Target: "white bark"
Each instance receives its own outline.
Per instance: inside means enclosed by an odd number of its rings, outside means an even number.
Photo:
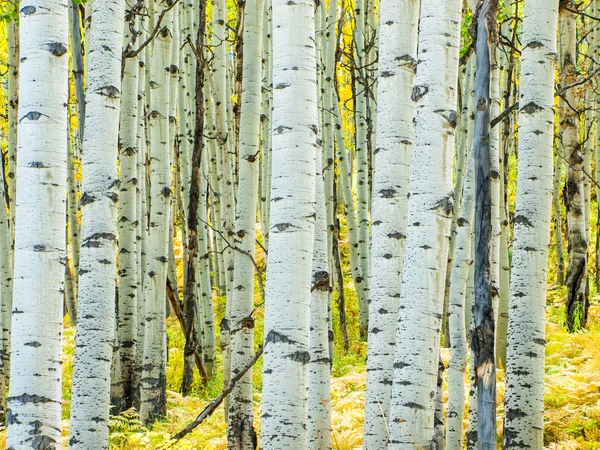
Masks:
[[[121,60],[123,35],[124,0],[119,0],[93,1],[92,22],[88,36],[89,52],[87,59],[86,121],[87,127],[84,137],[82,157],[82,237],[79,285],[78,312],[71,409],[70,448],[81,449],[108,449],[108,426],[110,402],[111,363],[113,358],[116,277],[118,193],[118,177],[117,168],[119,120],[121,96]]]
[[[59,448],[61,439],[61,410],[63,287],[66,255],[65,220],[67,170],[68,38],[68,12],[66,3],[53,0],[44,0],[33,3],[20,2],[20,37],[21,61],[19,83],[19,121],[17,182],[20,187],[17,195],[15,212],[19,220],[15,235],[14,301],[12,312],[12,365],[9,395],[8,399],[6,447],[15,449],[24,448]]]
[[[372,236],[370,297],[369,308],[369,331],[367,365],[367,388],[365,406],[365,429],[363,449],[383,449],[388,441],[387,425],[392,387],[396,325],[401,289],[408,216],[408,201],[410,166],[413,138],[413,104],[411,97],[415,81],[417,49],[417,35],[420,0],[408,0],[396,1],[382,0],[380,4],[381,42],[379,57],[378,109],[379,125],[377,129],[374,157],[373,197],[372,202]]]
[[[308,415],[307,432],[308,440],[307,449],[326,450],[331,448],[331,402],[330,381],[331,359],[329,344],[329,338],[330,318],[329,305],[331,289],[331,280],[328,261],[327,230],[324,184],[322,173],[321,152],[319,149],[316,153],[316,168],[315,185],[316,215],[313,247],[310,316],[310,361],[308,371]]]
[[[461,3],[456,0],[423,0],[421,4],[417,78],[412,98],[415,103],[415,138],[410,179],[409,213],[402,289],[399,310],[390,419],[390,448],[401,449],[428,448],[433,445],[435,397],[438,376],[439,344],[452,208],[452,167],[457,119],[457,88]]]
[[[169,66],[171,51],[171,34],[169,27],[172,21],[172,10],[164,16],[163,27],[154,38],[153,53],[150,61],[150,110],[148,111],[150,198],[148,245],[146,261],[145,289],[144,338],[142,372],[140,387],[140,417],[146,423],[166,414],[166,361],[167,357],[166,340],[166,284],[168,264],[168,248],[171,206],[171,141],[169,135],[169,81],[168,72],[164,69]]]
[[[546,284],[549,245],[552,190],[554,99],[554,79],[556,54],[557,0],[529,0],[525,5],[522,37],[521,90],[519,121],[519,166],[517,184],[517,203],[515,215],[507,355],[504,436],[504,449],[525,448],[538,449],[543,447],[544,371]]]
[[[448,450],[463,450],[463,430],[465,403],[465,377],[468,358],[467,334],[465,324],[465,302],[467,283],[469,272],[472,268],[472,252],[471,248],[474,213],[474,185],[475,179],[472,150],[468,150],[467,157],[467,167],[460,215],[457,221],[456,252],[453,261],[454,267],[452,271],[449,296],[449,329],[452,354],[448,368],[448,403],[446,417],[446,441]],[[466,110],[472,112],[472,106]]]
[[[235,376],[252,359],[254,352],[254,319],[252,315],[254,307],[254,267],[258,197],[260,126],[261,108],[262,54],[262,29],[264,0],[247,0],[244,11],[244,51],[240,127],[239,154],[239,194],[236,213],[235,234],[232,238],[235,246],[241,250],[234,253],[234,287],[229,320],[231,341],[231,374]],[[238,450],[246,449],[251,450],[255,448],[256,434],[253,427],[254,407],[252,399],[252,370],[249,370],[239,381],[230,396],[228,423],[228,448]]]
[[[305,0],[290,3],[286,0],[275,0],[273,4],[273,64],[274,108],[273,112],[272,189],[265,320],[265,342],[261,431],[261,445],[264,450],[285,448],[290,449],[306,449],[307,385],[309,354],[310,287],[315,208],[315,164],[318,134],[318,122],[314,6],[313,1]]]
[[[367,68],[367,50],[365,42],[366,24],[366,15],[365,0],[356,0],[354,15],[355,22],[354,35],[355,53],[354,85],[355,95],[354,99],[355,105],[354,119],[355,123],[355,150],[357,167],[356,172],[356,184],[354,188],[357,197],[358,241],[357,253],[362,275],[362,281],[356,288],[365,291],[359,297],[359,313],[361,336],[366,338],[368,326],[369,299],[370,245],[369,194],[369,160],[368,129],[369,125],[368,108],[368,100],[369,94]]]
[[[119,288],[117,325],[118,355],[120,362],[120,371],[112,381],[111,403],[120,410],[131,405],[132,395],[131,382],[135,366],[138,326],[138,278],[137,267],[139,263],[136,250],[138,230],[142,220],[138,216],[137,194],[138,184],[138,78],[139,66],[137,58],[126,58],[122,86],[121,120],[119,136],[120,186],[119,200],[120,204],[118,226],[119,264]],[[139,26],[139,19],[128,14],[124,29],[123,48],[127,46],[131,40],[131,25],[136,31]]]

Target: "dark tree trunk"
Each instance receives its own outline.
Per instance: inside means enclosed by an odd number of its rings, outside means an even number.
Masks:
[[[474,328],[471,333],[471,344],[474,355],[475,380],[478,390],[478,448],[484,450],[496,450],[496,392],[495,343],[495,327],[491,293],[491,196],[489,143],[490,133],[490,47],[493,36],[495,37],[497,0],[484,0],[479,3],[477,10],[476,39],[476,59],[477,63],[475,87],[475,124],[474,149],[476,181],[475,238],[475,285]]]
[[[198,345],[196,337],[195,323],[197,312],[197,295],[196,282],[199,244],[198,237],[198,211],[200,194],[201,174],[202,143],[204,127],[204,70],[205,62],[201,58],[204,46],[204,39],[206,24],[206,0],[201,0],[199,5],[198,32],[195,45],[196,51],[196,100],[195,105],[196,109],[194,139],[192,154],[192,170],[188,218],[188,259],[186,269],[186,281],[184,302],[185,318],[185,328],[186,342],[184,350],[185,363],[181,389],[183,395],[189,394],[193,379],[193,365]]]

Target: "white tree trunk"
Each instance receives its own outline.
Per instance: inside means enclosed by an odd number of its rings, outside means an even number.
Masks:
[[[449,329],[452,354],[448,369],[448,403],[446,417],[446,441],[448,450],[463,450],[463,430],[465,403],[465,377],[468,359],[467,333],[465,325],[465,303],[467,284],[469,272],[472,268],[472,252],[471,248],[474,213],[474,184],[475,180],[472,151],[470,148],[467,152],[467,167],[460,215],[457,221],[456,250],[453,261],[454,267],[452,271],[449,296]],[[472,112],[472,105],[467,111]]]
[[[171,51],[171,34],[169,28],[172,21],[172,10],[164,16],[163,26],[154,39],[152,58],[150,62],[150,108],[148,112],[150,197],[148,245],[146,263],[145,286],[144,338],[141,383],[140,384],[140,418],[147,423],[166,414],[166,362],[167,358],[166,337],[166,284],[168,264],[168,248],[171,206],[171,141],[169,135],[169,77],[165,68],[169,66]]]
[[[399,310],[390,417],[390,448],[401,449],[433,446],[435,397],[438,376],[439,344],[452,208],[452,170],[457,119],[457,88],[461,3],[456,0],[423,0],[421,4],[417,78],[412,98],[415,103],[415,138],[410,179],[409,213],[402,289]]]
[[[70,447],[77,449],[108,449],[108,426],[110,403],[111,363],[113,357],[116,279],[118,192],[119,180],[117,170],[119,121],[121,97],[121,60],[123,37],[124,0],[119,0],[93,1],[92,22],[88,36],[89,50],[87,61],[86,120],[87,128],[84,137],[82,157],[82,237],[79,285],[78,312],[71,409]]]
[[[68,12],[66,3],[53,0],[44,0],[33,3],[20,2],[20,35],[21,61],[19,83],[19,121],[17,182],[19,186],[16,202],[16,215],[19,219],[15,240],[14,298],[12,313],[12,365],[6,422],[7,426],[6,447],[15,449],[26,448],[59,448],[61,439],[63,282],[66,256],[65,221],[67,166],[68,44]]]
[[[308,371],[308,416],[307,433],[308,439],[307,448],[313,450],[326,450],[331,448],[331,402],[330,381],[331,359],[329,344],[329,330],[330,318],[329,305],[331,289],[331,280],[328,261],[327,226],[324,186],[322,174],[321,152],[317,150],[316,159],[315,193],[316,207],[316,214],[313,249],[310,315],[310,361]]]
[[[408,216],[408,201],[410,166],[413,138],[413,104],[411,97],[415,82],[417,49],[417,36],[420,0],[382,0],[380,4],[381,42],[379,55],[378,114],[380,121],[377,130],[375,147],[372,210],[372,237],[368,351],[367,362],[367,387],[365,405],[365,428],[363,449],[383,449],[388,441],[387,426],[392,388],[396,325],[401,289]]]
[[[231,341],[231,372],[234,376],[245,367],[254,355],[254,320],[252,316],[254,307],[254,266],[258,196],[261,103],[262,59],[262,25],[264,13],[264,0],[247,0],[244,11],[244,51],[239,148],[239,194],[236,213],[235,235],[231,237],[236,247],[242,250],[234,252],[234,286],[229,321]],[[239,381],[230,396],[228,423],[228,448],[234,450],[253,450],[256,445],[256,433],[253,427],[254,407],[252,399],[252,370],[249,370]]]
[[[355,106],[354,120],[355,124],[355,150],[357,167],[354,190],[357,198],[358,240],[357,253],[363,280],[355,287],[365,292],[358,297],[359,305],[359,313],[361,336],[366,339],[368,331],[369,294],[370,246],[369,193],[369,152],[370,146],[367,141],[369,136],[368,130],[369,126],[368,101],[369,93],[367,67],[367,50],[365,41],[367,13],[365,6],[365,0],[356,0],[354,15],[355,23],[354,34],[355,56],[354,82]]]
[[[517,203],[515,215],[507,355],[504,434],[504,449],[543,448],[544,372],[546,282],[550,233],[553,164],[554,80],[556,53],[556,36],[558,0],[529,0],[525,5],[522,38],[523,47],[521,66],[519,128],[519,166],[517,184]]]
[[[274,108],[273,112],[272,189],[265,320],[265,342],[261,431],[261,445],[264,450],[277,449],[305,449],[307,444],[307,383],[309,356],[309,337],[311,266],[315,216],[315,152],[320,150],[318,143],[318,123],[314,5],[310,0],[292,2],[277,0],[273,2],[273,64]]]
[[[120,186],[119,200],[120,204],[118,226],[119,266],[118,314],[117,319],[118,355],[120,362],[120,371],[112,380],[111,401],[118,411],[131,406],[132,396],[131,384],[135,363],[138,327],[138,294],[137,271],[138,261],[136,248],[138,232],[142,219],[138,217],[137,192],[139,182],[138,177],[138,80],[139,66],[137,58],[126,58],[125,62],[122,86],[121,120],[119,136]],[[123,49],[131,42],[131,26],[136,31],[139,27],[139,20],[128,13],[124,29]]]

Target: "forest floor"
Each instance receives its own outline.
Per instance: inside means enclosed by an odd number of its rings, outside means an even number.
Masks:
[[[562,325],[565,293],[564,289],[550,289],[548,296],[548,312],[545,386],[545,444],[547,449],[600,449],[600,306],[597,298],[593,298],[587,330],[574,334],[567,333]],[[153,449],[168,442],[168,438],[194,419],[207,403],[220,392],[222,384],[220,375],[203,387],[197,380],[192,396],[183,397],[178,393],[183,361],[184,338],[176,321],[169,318],[168,418],[147,429],[141,426],[135,415],[113,417],[111,424],[111,449]],[[357,339],[357,330],[349,330],[353,344],[346,353],[339,344],[333,369],[332,388],[332,412],[333,448],[339,450],[360,449],[362,444],[362,427],[366,371],[364,360],[367,345]],[[191,434],[171,448],[214,450],[226,449],[226,430],[222,407]],[[70,381],[74,342],[74,329],[67,326],[64,355],[65,367],[64,387],[65,397],[64,418],[65,431],[68,425]],[[255,425],[259,428],[260,388],[262,365],[260,360],[254,371],[256,416]],[[504,372],[498,369],[498,426],[500,431],[503,411]],[[347,288],[349,324],[357,324],[356,310],[351,290]],[[262,328],[258,326],[257,342],[262,341]],[[443,357],[447,365],[450,351],[443,351]],[[215,309],[222,312],[221,304]]]

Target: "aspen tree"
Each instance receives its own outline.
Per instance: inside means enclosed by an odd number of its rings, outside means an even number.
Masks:
[[[329,271],[327,237],[327,225],[324,186],[322,174],[321,151],[316,151],[316,169],[315,185],[316,213],[314,243],[313,247],[310,316],[310,359],[308,371],[308,417],[307,432],[308,440],[307,449],[324,450],[331,449],[331,396],[330,377],[331,357],[329,343],[329,328],[330,316],[329,305],[331,289],[331,279]]]
[[[587,283],[587,245],[584,196],[584,182],[582,145],[580,143],[580,128],[579,113],[575,108],[578,102],[578,94],[576,89],[569,89],[559,103],[560,107],[560,119],[561,145],[567,165],[567,173],[565,191],[565,201],[567,212],[568,252],[568,264],[565,283],[567,287],[567,298],[566,302],[567,316],[567,328],[571,331],[575,331],[586,326],[589,303],[589,289]],[[577,77],[577,16],[573,11],[575,7],[571,0],[561,0],[559,27],[560,31],[560,53],[561,85],[565,86],[576,81]]]
[[[390,431],[390,448],[400,449],[431,445],[434,433],[435,391],[437,387],[440,333],[450,228],[452,211],[452,166],[457,118],[457,98],[458,64],[461,3],[454,0],[435,1],[423,0],[421,4],[417,75],[412,97],[415,104],[414,117],[415,137],[410,179],[407,238],[402,290],[400,300],[389,425]],[[430,173],[437,173],[433,179]]]
[[[544,367],[546,285],[551,213],[553,157],[554,89],[554,78],[556,55],[556,36],[558,0],[530,0],[525,3],[523,27],[521,42],[523,46],[521,64],[519,126],[519,166],[517,184],[517,202],[514,223],[514,233],[507,351],[504,438],[504,449],[543,448]]]
[[[17,183],[20,187],[17,193],[15,213],[19,219],[15,232],[14,293],[12,316],[11,373],[9,395],[7,401],[7,425],[6,448],[50,448],[59,446],[61,441],[61,410],[63,287],[66,257],[65,220],[67,168],[68,43],[68,11],[66,3],[53,0],[43,0],[32,3],[20,2],[20,42],[19,117]]]
[[[367,71],[367,49],[365,45],[366,9],[365,4],[366,0],[356,0],[354,15],[355,22],[354,35],[355,56],[353,77],[354,81],[354,93],[355,111],[354,115],[355,127],[355,149],[357,166],[356,175],[356,184],[355,189],[358,202],[357,206],[358,246],[357,250],[358,262],[361,268],[362,280],[357,289],[363,290],[364,294],[359,296],[360,334],[365,339],[368,331],[368,314],[369,310],[368,301],[370,260],[369,211],[369,146],[367,142],[369,134],[368,101],[369,91]]]
[[[491,84],[493,80],[492,55],[491,46],[495,39],[497,4],[494,0],[484,0],[479,2],[477,10],[475,99],[475,131],[473,144],[476,191],[475,220],[474,272],[475,298],[473,309],[473,328],[471,332],[471,346],[474,358],[473,365],[478,402],[477,431],[478,445],[480,449],[496,449],[496,380],[494,347],[495,343],[495,321],[493,299],[493,234],[493,204],[492,171],[499,164],[491,163],[492,151],[494,137],[490,136],[490,112],[493,100]]]
[[[292,2],[277,0],[273,2],[273,78],[274,94],[272,156],[272,189],[265,314],[265,347],[263,373],[263,390],[261,419],[261,445],[263,449],[305,449],[307,444],[307,431],[305,427],[307,412],[307,383],[309,356],[309,333],[311,277],[311,260],[314,231],[315,203],[315,152],[320,150],[318,143],[318,123],[314,4],[311,0]]]
[[[140,385],[140,418],[146,423],[166,414],[166,359],[167,355],[166,342],[166,288],[171,202],[171,189],[172,179],[169,128],[169,79],[167,70],[170,60],[172,38],[170,29],[173,13],[170,9],[164,16],[161,28],[153,40],[153,52],[149,68],[150,108],[147,114],[149,140],[148,159],[150,165],[149,178],[151,205],[149,209],[149,225],[144,287],[144,331],[142,370]]]
[[[234,285],[229,322],[231,341],[231,373],[234,377],[252,359],[254,352],[254,320],[252,316],[254,307],[254,267],[256,232],[256,223],[259,189],[259,170],[262,64],[262,35],[264,11],[264,0],[247,0],[244,10],[244,30],[243,42],[244,50],[239,147],[239,183],[236,210],[235,233],[232,238],[238,251],[234,252]],[[228,449],[253,449],[256,445],[256,434],[253,427],[254,409],[252,399],[252,372],[250,369],[239,381],[230,396],[228,423]]]
[[[408,218],[408,199],[411,155],[413,139],[413,104],[411,97],[415,82],[417,49],[417,35],[420,0],[410,0],[394,1],[382,0],[380,4],[381,42],[379,55],[378,114],[380,121],[377,129],[375,146],[372,211],[372,237],[370,297],[369,308],[369,334],[367,364],[367,388],[365,404],[365,432],[363,449],[382,449],[388,440],[387,427],[392,387],[396,327],[394,320],[398,315]]]
[[[456,249],[453,261],[454,267],[451,273],[451,279],[449,295],[449,330],[452,353],[448,368],[448,403],[446,417],[446,441],[448,450],[463,450],[463,428],[465,404],[465,376],[468,359],[467,333],[465,323],[465,304],[467,283],[469,271],[472,270],[472,254],[471,245],[474,214],[474,184],[475,180],[473,156],[471,150],[467,150],[467,160],[464,189],[456,231]],[[472,110],[472,106],[467,102],[463,111],[468,115]]]
[[[126,13],[123,40],[124,64],[122,88],[121,118],[119,136],[119,175],[120,179],[119,190],[119,200],[120,204],[118,226],[119,264],[119,280],[117,322],[119,373],[112,379],[111,402],[118,412],[132,406],[132,379],[135,368],[135,356],[137,348],[138,318],[138,295],[139,291],[137,268],[138,264],[137,239],[143,219],[138,216],[138,138],[138,94],[139,66],[137,58],[128,57],[132,40],[132,32],[139,30],[139,19],[135,11],[128,9]]]
[[[119,180],[117,170],[119,119],[121,98],[121,59],[124,28],[124,0],[112,0],[107,2],[97,1],[92,2],[92,22],[89,32],[89,54],[87,59],[86,116],[87,129],[84,136],[82,158],[82,235],[78,304],[79,316],[77,326],[72,395],[70,437],[69,444],[71,448],[108,448],[108,424],[110,404],[111,361],[113,357],[116,277],[118,194]]]

